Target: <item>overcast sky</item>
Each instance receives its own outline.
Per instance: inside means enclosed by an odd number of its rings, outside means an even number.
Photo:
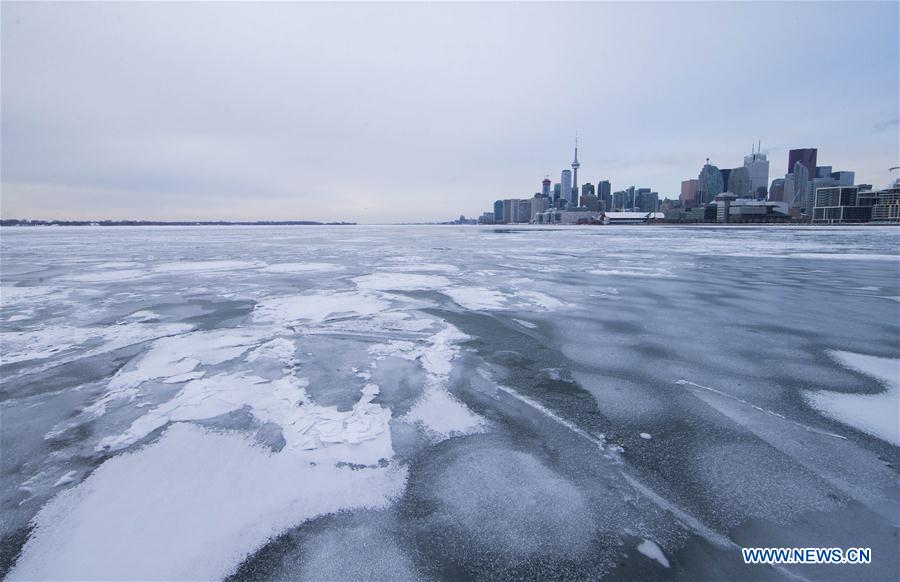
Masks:
[[[758,139],[771,161],[770,180],[785,174],[788,148],[819,147],[819,164],[857,172],[857,180],[882,186],[890,182],[889,167],[898,165],[898,2],[864,3],[327,4],[227,3],[25,4],[2,2],[2,214],[4,218],[221,219],[298,219],[386,222],[442,220],[489,210],[494,198],[531,197],[547,173],[554,182],[571,162],[574,132],[580,134],[580,182],[610,179],[614,190],[636,184],[676,197],[683,179],[696,177],[706,157],[720,167],[737,167]]]

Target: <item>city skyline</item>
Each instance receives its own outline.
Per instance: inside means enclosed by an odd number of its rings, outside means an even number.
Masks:
[[[836,170],[855,170],[857,182],[886,187],[898,157],[898,56],[893,43],[898,11],[896,3],[814,4],[725,4],[387,5],[345,7],[338,5],[32,5],[2,4],[3,121],[2,126],[2,218],[198,220],[345,220],[363,223],[433,221],[459,215],[478,216],[494,199],[531,197],[547,173],[556,181],[572,163],[572,135],[578,130],[578,185],[610,179],[614,191],[631,185],[651,187],[663,197],[678,198],[682,181],[695,178],[706,157],[719,168],[737,168],[759,139],[770,163],[769,180],[786,175],[789,149],[816,148]],[[540,42],[565,33],[567,43]],[[760,42],[762,32],[785,43]],[[710,31],[698,40],[684,30]],[[573,85],[570,92],[559,91],[563,79]]]

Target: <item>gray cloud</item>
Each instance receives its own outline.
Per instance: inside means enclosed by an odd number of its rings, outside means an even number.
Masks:
[[[870,133],[873,125],[897,113],[896,3],[810,4],[330,4],[235,3],[7,4],[2,3],[2,212],[4,217],[227,219],[293,218],[371,222],[442,219],[486,210],[494,198],[531,195],[545,174],[555,178],[570,161],[573,132],[581,132],[582,180],[612,179],[614,186],[648,185],[665,194],[676,194],[681,180],[695,175],[706,156],[723,167],[739,165],[751,142],[761,138],[770,152],[773,176],[785,170],[787,148],[818,146],[823,163],[857,171],[859,179],[882,184],[898,156],[896,132]]]

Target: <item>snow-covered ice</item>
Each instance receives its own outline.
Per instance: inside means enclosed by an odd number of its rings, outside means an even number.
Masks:
[[[884,390],[877,394],[848,393],[832,391],[804,391],[804,396],[811,406],[828,416],[900,447],[900,359],[871,356],[842,351],[829,351],[829,355],[841,365],[873,378],[883,385]]]
[[[271,453],[238,434],[214,432],[180,423],[171,427],[156,444],[110,459],[81,484],[62,493],[40,511],[34,521],[36,527],[9,580],[105,579],[208,580],[222,578],[231,572],[244,557],[284,529],[323,514],[360,507],[382,507],[402,493],[406,477],[405,467],[386,467],[359,471],[327,465],[309,465],[289,452]]]
[[[663,575],[684,579],[818,578],[818,571],[747,566],[717,557],[746,545],[872,546],[877,559],[864,570],[841,570],[848,578],[893,579],[900,565],[895,539],[898,511],[900,336],[900,255],[896,228],[528,227],[316,227],[4,228],[0,242],[0,416],[0,576],[11,580],[108,579],[651,579]]]

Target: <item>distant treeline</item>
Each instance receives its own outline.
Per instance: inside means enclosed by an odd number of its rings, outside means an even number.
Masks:
[[[69,220],[35,220],[1,219],[0,226],[229,226],[262,225],[292,226],[323,225],[356,225],[352,222],[334,222],[300,221],[158,221],[124,220],[85,221]]]

